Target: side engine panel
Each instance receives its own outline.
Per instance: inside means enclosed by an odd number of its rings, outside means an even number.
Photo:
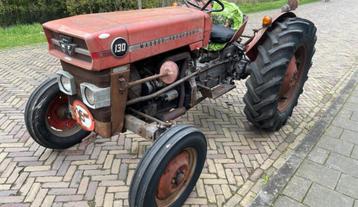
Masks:
[[[150,116],[155,117],[163,121],[170,120],[174,117],[176,118],[175,114],[179,108],[182,115],[186,110],[186,106],[190,106],[191,96],[191,90],[190,86],[185,82],[175,87],[174,87],[158,96],[154,96],[149,100],[136,104],[130,105],[130,108],[140,111]],[[161,74],[161,68],[165,63],[170,62],[177,65],[178,70],[177,72],[177,76],[174,81],[178,80],[187,75],[189,68],[189,63],[191,59],[190,53],[186,52],[176,52],[176,53],[160,55],[132,64],[131,71],[131,82],[133,82]],[[157,79],[150,80],[129,88],[129,101],[142,97],[149,96],[170,85],[170,83],[165,83],[164,79],[159,78]]]

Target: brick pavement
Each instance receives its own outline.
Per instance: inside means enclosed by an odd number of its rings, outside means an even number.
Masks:
[[[319,138],[317,144],[302,161],[300,165],[294,173],[289,178],[289,182],[285,183],[285,186],[273,203],[273,207],[347,207],[358,206],[358,121],[357,117],[358,109],[358,73],[357,71],[351,90],[348,90],[349,94],[348,98],[341,97],[344,101],[338,112]],[[252,205],[256,207],[261,205]]]
[[[196,187],[185,205],[194,206],[247,206],[264,186],[263,177],[268,177],[275,173],[284,163],[287,158],[329,106],[332,100],[336,98],[354,71],[352,66],[357,64],[357,39],[354,35],[358,28],[357,9],[354,4],[354,0],[341,0],[340,2],[318,3],[302,6],[298,14],[315,22],[318,27],[318,38],[316,55],[304,93],[292,117],[283,129],[274,133],[267,133],[254,129],[246,119],[243,112],[244,105],[242,99],[245,92],[244,82],[238,82],[235,90],[217,100],[207,100],[193,109],[179,120],[178,123],[190,123],[204,131],[208,139],[208,157],[205,167]],[[130,133],[125,134],[107,139],[91,136],[80,144],[68,150],[60,151],[45,149],[30,139],[23,122],[23,112],[28,96],[47,76],[60,69],[59,62],[47,54],[46,46],[41,45],[0,51],[0,203],[18,206],[127,206],[128,187],[136,166],[150,142]],[[257,25],[264,12],[251,15],[253,25]],[[332,15],[336,12],[346,15]]]
[[[355,119],[354,113],[358,108],[351,105],[357,102],[356,97],[358,89],[358,71],[356,71],[343,90],[341,95],[335,99],[323,117],[319,120],[295,149],[288,159],[278,171],[262,189],[251,205],[253,207],[279,206],[340,206],[337,202],[340,196],[335,193],[330,192],[329,195],[333,195],[331,201],[325,195],[329,190],[322,188],[317,191],[325,192],[321,194],[312,193],[316,196],[308,197],[311,188],[317,184],[337,190],[337,176],[344,176],[348,168],[344,169],[340,169],[334,166],[348,166],[346,161],[349,160],[350,170],[355,171],[358,166],[358,162],[354,161],[355,157],[352,151],[357,143],[355,140],[358,134],[358,120]],[[336,153],[347,157],[352,156],[352,160],[337,159]],[[351,186],[341,187],[341,192],[351,188]],[[308,199],[305,205],[300,204],[300,202],[306,201]]]

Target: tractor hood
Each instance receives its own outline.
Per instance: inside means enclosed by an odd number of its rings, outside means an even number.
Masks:
[[[211,28],[211,23],[210,16],[204,12],[189,8],[183,7],[168,7],[163,8],[103,13],[74,16],[45,23],[43,26],[49,45],[50,54],[66,62],[88,70],[103,70],[127,64],[168,51],[178,48],[186,46],[193,50],[200,48],[208,44]]]

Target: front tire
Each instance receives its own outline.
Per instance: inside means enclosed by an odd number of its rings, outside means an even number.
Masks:
[[[81,142],[82,139],[88,136],[91,132],[84,131],[71,117],[68,106],[68,97],[60,91],[57,83],[57,79],[53,77],[42,83],[31,95],[27,103],[25,110],[25,124],[32,138],[39,144],[47,148],[56,149],[65,149]]]
[[[189,126],[178,125],[165,132],[150,148],[145,154],[138,167],[132,179],[129,195],[129,205],[132,207],[144,207],[148,206],[152,207],[181,206],[185,201],[192,191],[201,173],[206,159],[207,145],[205,137],[199,130]]]
[[[274,23],[266,33],[264,41],[258,47],[258,55],[255,61],[249,65],[250,71],[250,77],[246,83],[247,88],[247,92],[244,97],[244,101],[246,105],[244,111],[249,121],[259,128],[270,131],[275,131],[280,129],[287,121],[292,114],[294,108],[297,104],[300,95],[303,91],[304,84],[308,78],[308,72],[312,65],[312,59],[315,50],[314,46],[316,42],[316,28],[313,23],[307,20],[299,18],[288,18]]]

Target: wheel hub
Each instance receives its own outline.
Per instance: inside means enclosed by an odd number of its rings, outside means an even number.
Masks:
[[[183,183],[185,176],[185,172],[181,171],[178,171],[177,174],[173,180],[173,184],[175,184],[177,186],[181,184],[182,183]]]
[[[55,130],[60,131],[65,131],[71,129],[72,129],[77,126],[77,124],[75,120],[74,120],[69,116],[68,101],[67,97],[62,95],[63,94],[60,94],[54,98],[53,101],[50,102],[47,114],[47,121],[49,126]]]
[[[190,156],[188,152],[184,151],[183,152],[179,154],[170,161],[160,179],[158,189],[157,198],[161,200],[167,199],[168,198],[174,193],[180,189],[187,180],[189,176],[191,170],[190,169]]]
[[[186,189],[191,181],[192,177],[194,176],[194,172],[196,168],[197,160],[198,155],[197,152],[194,148],[186,148],[179,153],[170,160],[164,170],[160,178],[157,186],[156,195],[156,205],[159,207],[164,207],[171,206],[182,194]]]
[[[281,112],[283,112],[287,110],[289,106],[293,101],[295,95],[299,87],[302,74],[303,71],[302,66],[305,57],[303,53],[304,49],[300,48],[291,59],[288,65],[280,90],[279,95],[279,99],[277,109]]]
[[[296,85],[297,81],[297,76],[298,72],[297,67],[297,61],[295,55],[293,58],[292,56],[290,63],[289,63],[287,71],[285,75],[282,87],[281,95],[286,95],[290,90],[292,88]]]

